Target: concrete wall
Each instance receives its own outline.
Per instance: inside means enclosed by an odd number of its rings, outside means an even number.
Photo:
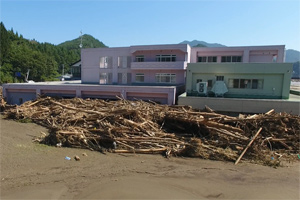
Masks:
[[[10,90],[5,92],[5,96],[6,100],[9,104],[15,104],[19,105],[25,102],[36,98],[37,97],[36,90],[32,89],[24,89],[20,90],[12,89]]]
[[[216,76],[224,76],[224,81],[229,91],[225,95],[242,95],[245,97],[251,98],[255,97],[262,98],[279,98],[288,99],[289,97],[290,84],[292,69],[292,64],[288,63],[242,63],[226,64],[228,63],[216,64],[190,63],[187,68],[187,72],[186,89],[188,95],[194,91],[196,91],[196,87],[197,79],[202,79],[203,82],[210,80],[212,80],[214,85],[216,80]],[[228,84],[230,79],[263,79],[263,89],[245,89],[247,88],[240,89],[234,88],[230,88]]]
[[[267,99],[248,99],[226,98],[222,98],[200,97],[196,97],[186,96],[186,94],[183,94],[178,97],[178,105],[188,105],[194,108],[203,109],[207,106],[214,110],[219,111],[227,112],[246,113],[264,113],[272,109],[275,109],[275,112],[283,112],[290,113],[296,115],[300,115],[300,111],[299,107],[300,105],[300,101],[275,100]]]
[[[31,84],[3,84],[3,95],[6,100],[9,104],[20,104],[24,102],[29,100],[33,100],[39,95],[56,96],[73,98],[71,97],[93,98],[112,99],[116,99],[116,96],[123,96],[126,100],[127,98],[132,99],[138,99],[151,100],[171,105],[175,104],[176,97],[177,87],[175,86],[148,86],[108,85],[101,85],[79,84],[73,84],[53,83],[49,84],[45,83],[35,83]],[[179,90],[183,86],[178,86]]]

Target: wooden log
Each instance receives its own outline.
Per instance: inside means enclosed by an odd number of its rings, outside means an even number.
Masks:
[[[177,142],[168,140],[163,140],[151,139],[149,136],[149,139],[146,139],[148,137],[145,137],[145,139],[136,139],[119,138],[118,141],[123,141],[130,142],[134,144],[138,144],[142,142],[160,143],[161,144],[170,144],[168,145],[173,144],[175,145],[180,144],[184,144],[186,143],[181,141]]]
[[[236,160],[235,164],[236,166],[241,159],[245,153],[254,141],[261,131],[262,129],[261,127],[256,133],[252,139],[250,141],[246,147],[237,160]]]
[[[152,137],[142,137],[136,136],[138,137],[122,138],[116,138],[117,140],[132,141],[144,141],[148,140],[155,141],[153,140],[158,141],[164,141],[168,142],[169,141],[182,144],[182,143],[186,143],[183,141],[182,141],[172,138],[168,138]]]
[[[124,150],[115,150],[112,152],[117,153],[162,153],[166,151],[167,149],[165,146],[164,148],[160,148],[154,149],[155,148],[147,149],[140,149]]]
[[[166,113],[170,114],[174,114],[178,115],[183,114],[187,114],[191,116],[192,115],[199,115],[200,118],[203,118],[203,116],[206,117],[222,117],[230,119],[236,119],[235,117],[231,117],[229,116],[216,113],[204,112],[200,112],[190,111],[186,112],[180,111],[169,111]]]
[[[271,138],[270,140],[275,142],[280,141],[286,141],[286,138]]]
[[[76,132],[64,131],[59,131],[56,133],[64,135],[84,135],[84,134],[80,132]]]
[[[97,114],[103,116],[107,113],[95,111],[91,110],[87,110],[73,107],[67,106],[58,102],[56,102],[52,100],[49,101],[54,104],[55,104],[67,109],[78,111],[92,114]]]
[[[119,141],[116,141],[116,143],[120,144],[131,149],[136,149],[134,147]]]
[[[265,113],[265,115],[269,115],[274,113],[275,111],[276,110],[272,109],[271,110]]]
[[[228,130],[240,133],[244,133],[244,131],[242,129],[231,126],[224,124],[211,121],[203,121],[202,125],[203,124],[207,126],[213,127],[220,128],[227,130]]]
[[[288,146],[287,144],[282,141],[280,141],[276,140],[286,148],[290,150],[292,150],[292,147]]]
[[[215,111],[206,105],[205,104],[205,108],[204,108],[207,112],[211,113],[215,113]]]
[[[244,118],[228,119],[224,119],[223,121],[224,123],[229,122],[236,122],[241,121],[246,122],[248,121],[263,120],[275,121],[282,118],[287,118],[283,116],[269,116],[267,117],[260,117]]]
[[[258,118],[258,115],[256,114],[249,116],[246,118],[243,119],[254,119]]]
[[[237,133],[230,132],[230,131],[218,128],[210,127],[207,126],[208,129],[211,129],[217,131],[219,133],[224,134],[228,136],[234,137],[235,138],[243,140],[249,140],[249,138],[245,136],[241,135]]]
[[[265,138],[262,142],[261,145],[264,144],[265,141],[269,141],[278,142],[283,141],[281,142],[286,141],[286,138],[277,138],[267,137],[269,138]]]
[[[36,100],[36,101],[26,106],[26,107],[30,107],[39,103],[40,102],[42,101],[40,100]]]

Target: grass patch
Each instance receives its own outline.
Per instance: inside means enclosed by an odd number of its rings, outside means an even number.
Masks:
[[[29,118],[23,118],[25,119],[21,119],[17,120],[17,122],[24,123],[33,123],[33,121]]]

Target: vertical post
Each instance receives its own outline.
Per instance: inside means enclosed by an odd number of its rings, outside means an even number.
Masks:
[[[81,89],[76,89],[76,96],[77,98],[81,98],[81,92],[82,94]]]
[[[38,98],[41,94],[41,90],[42,89],[38,88],[36,90],[36,98]]]
[[[262,128],[261,127],[253,137],[244,150],[237,160],[236,159],[235,165],[238,164],[238,163],[243,156],[247,150],[251,145],[256,138],[259,134],[261,132]]]
[[[243,53],[243,58],[242,56],[243,62],[244,63],[249,63],[250,61],[250,53],[249,49],[245,49]]]

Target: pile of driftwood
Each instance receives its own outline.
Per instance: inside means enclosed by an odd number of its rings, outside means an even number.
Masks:
[[[50,128],[50,134],[38,140],[45,144],[89,149],[103,152],[107,150],[118,153],[161,153],[166,156],[175,155],[195,157],[218,160],[225,160],[239,162],[241,158],[272,165],[277,165],[283,157],[299,154],[300,117],[284,113],[276,113],[272,110],[264,114],[252,115],[242,115],[235,117],[219,114],[207,108],[205,112],[194,109],[188,106],[169,106],[156,104],[152,102],[120,100],[116,101],[109,101],[77,98],[71,99],[55,99],[48,97],[26,102],[20,106],[11,107],[5,111],[6,117],[24,121],[28,120]]]

